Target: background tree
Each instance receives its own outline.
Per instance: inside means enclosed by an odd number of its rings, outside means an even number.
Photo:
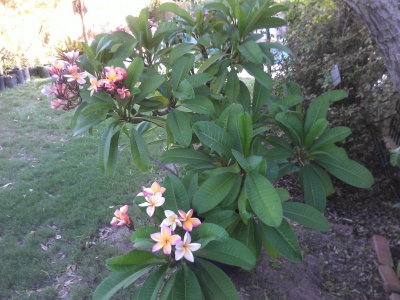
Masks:
[[[88,13],[87,12],[87,8],[85,4],[84,0],[73,0],[72,3],[73,10],[74,14],[78,14],[81,18],[83,34],[83,37],[86,43],[88,43],[88,38],[85,24],[84,19],[84,14]]]
[[[398,0],[376,0],[372,1],[368,0],[344,0],[361,18],[376,41],[386,61],[386,66],[397,91],[400,92],[400,11],[400,4]]]

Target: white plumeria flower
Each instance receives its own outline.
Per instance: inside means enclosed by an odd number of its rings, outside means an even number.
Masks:
[[[189,233],[190,232],[186,232],[184,238],[184,240],[177,243],[175,247],[176,247],[175,254],[175,260],[180,260],[183,256],[187,260],[191,262],[194,262],[194,258],[192,252],[199,250],[201,246],[201,244],[197,243],[192,243],[191,245],[191,237]]]
[[[143,207],[147,207],[146,211],[149,216],[152,217],[155,211],[155,207],[158,207],[163,205],[165,201],[165,198],[163,197],[161,192],[156,192],[155,194],[150,196],[146,196],[145,198],[147,202],[137,205]]]
[[[145,197],[150,195],[154,195],[155,193],[159,192],[162,194],[164,193],[166,189],[159,184],[158,182],[154,182],[151,186],[150,188],[145,188],[143,185],[142,188],[142,192],[141,192],[136,196],[145,196]]]
[[[178,221],[178,217],[173,211],[167,210],[164,211],[166,217],[161,224],[161,225],[165,225],[170,226],[171,230],[175,232],[176,226],[182,227],[182,224],[179,219]]]

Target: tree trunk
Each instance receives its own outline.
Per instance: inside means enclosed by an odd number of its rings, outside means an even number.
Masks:
[[[85,11],[84,10],[84,6],[83,1],[85,0],[81,0],[79,1],[80,5],[80,15],[82,23],[83,33],[83,37],[84,39],[86,44],[89,44],[88,39],[86,28],[84,20],[84,15]]]
[[[395,87],[400,94],[400,4],[399,0],[344,0],[361,18],[367,27],[377,43],[386,61],[386,66]]]

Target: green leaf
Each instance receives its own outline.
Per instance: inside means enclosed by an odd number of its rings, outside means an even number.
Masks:
[[[91,114],[87,116],[82,116],[84,115],[80,114],[76,121],[76,124],[73,130],[73,136],[76,136],[83,133],[87,130],[91,128],[101,122],[103,121],[95,114]]]
[[[318,140],[314,142],[310,149],[313,151],[319,149],[324,146],[336,143],[344,139],[351,134],[351,130],[347,127],[346,127],[341,126],[326,130],[318,139]]]
[[[219,59],[227,55],[228,54],[222,53],[216,53],[216,54],[209,56],[209,57],[200,67],[197,72],[197,74],[202,73],[206,70],[215,62]]]
[[[106,34],[99,40],[96,51],[96,56],[97,58],[100,53],[101,52],[106,49],[111,49],[111,47],[115,44],[119,42],[119,39],[115,36],[111,34]]]
[[[288,158],[292,157],[294,154],[293,150],[289,150],[285,148],[278,147],[276,148],[268,149],[265,156],[269,159],[275,161],[285,160]]]
[[[238,200],[238,208],[239,214],[243,222],[247,225],[248,224],[248,220],[255,214],[252,211],[245,189],[245,187],[243,187],[240,193]]]
[[[184,113],[176,109],[171,109],[167,117],[167,122],[170,129],[174,136],[178,142],[180,144],[185,147],[187,147],[190,145],[192,138],[192,132],[190,126],[190,122],[186,117]]]
[[[95,55],[93,51],[89,46],[89,45],[82,41],[80,42],[82,46],[82,47],[87,55],[91,57],[91,58],[95,58]]]
[[[252,119],[249,113],[246,112],[240,116],[240,121],[241,127],[239,127],[240,136],[243,138],[243,152],[245,156],[247,156],[250,150],[252,139],[253,130],[252,129]]]
[[[120,59],[124,60],[134,54],[136,55],[135,48],[137,44],[137,42],[136,40],[132,40],[124,43],[119,47],[113,56],[112,60],[113,59]]]
[[[168,3],[164,3],[159,6],[158,9],[158,10],[163,11],[168,11],[173,13],[177,15],[189,23],[189,25],[194,26],[195,26],[195,22],[192,17],[191,17],[189,12],[185,10],[180,8],[177,4],[169,2]]]
[[[193,111],[194,112],[201,114],[213,114],[214,112],[214,106],[212,102],[207,98],[203,96],[198,95],[191,99],[188,99],[182,102],[181,105]]]
[[[283,84],[283,87],[285,96],[293,95],[297,95],[301,96],[301,92],[300,88],[296,83],[292,81],[288,81]]]
[[[245,112],[250,113],[251,111],[251,101],[250,94],[249,90],[246,85],[243,81],[240,81],[240,87],[239,94],[237,100],[237,102],[243,106]]]
[[[202,292],[202,299],[215,299],[215,297],[210,289],[209,285],[206,283],[203,277],[203,276],[198,268],[197,262],[198,260],[197,258],[195,264],[188,264],[189,267],[191,271],[195,274],[198,281],[200,285]]]
[[[390,153],[390,162],[392,166],[395,166],[400,164],[400,147],[394,150]]]
[[[106,168],[109,156],[110,150],[110,145],[113,134],[113,132],[116,126],[116,122],[113,122],[104,130],[100,138],[99,145],[98,159],[99,167],[104,171]]]
[[[248,174],[245,181],[246,191],[251,206],[261,221],[270,226],[277,227],[281,224],[282,220],[282,207],[281,202],[279,196],[276,191],[273,187],[271,183],[263,176],[257,173],[252,172]]]
[[[261,224],[262,229],[266,237],[273,247],[282,255],[288,259],[292,261],[302,261],[302,254],[295,235],[289,223],[284,219],[279,227],[271,227],[262,223]]]
[[[319,178],[323,185],[326,192],[326,196],[328,197],[329,196],[333,193],[333,186],[328,174],[322,169],[319,167],[315,165],[310,165],[312,164],[308,165],[312,168]]]
[[[86,116],[92,113],[93,112],[100,110],[111,110],[115,109],[115,106],[105,102],[101,103],[100,101],[100,103],[96,103],[90,104],[91,105],[85,107],[81,112],[82,115]]]
[[[252,30],[259,29],[271,28],[275,28],[285,26],[287,25],[286,21],[282,19],[275,17],[264,17],[262,18],[261,18],[256,22],[252,28]]]
[[[158,265],[166,263],[165,259],[160,258],[150,252],[143,250],[133,250],[124,255],[108,259],[106,263],[106,267],[112,271],[117,272],[128,272],[135,269],[139,264],[144,263],[148,265]]]
[[[348,159],[346,163],[341,163],[327,156],[319,156],[314,160],[329,172],[336,177],[346,183],[356,187],[363,188],[369,188],[373,185],[374,180],[371,173],[364,167],[356,162],[352,160]]]
[[[254,41],[249,41],[237,47],[241,54],[249,61],[257,65],[261,64],[262,62],[263,55],[261,50],[257,43]]]
[[[229,210],[225,210],[213,214],[206,218],[203,224],[208,223],[213,223],[226,229],[235,222],[238,218],[239,217],[237,213],[233,211]]]
[[[300,169],[300,175],[299,175],[302,180],[302,185],[305,197],[305,201],[308,205],[317,209],[318,211],[323,212],[325,208],[326,204],[326,192],[324,187],[321,181],[318,176],[311,167],[307,166],[302,166]]]
[[[113,177],[115,175],[117,158],[118,150],[118,142],[119,138],[120,130],[113,135],[111,141],[110,140],[110,145],[109,154],[106,166],[106,170],[109,175],[109,176]]]
[[[275,147],[279,147],[284,148],[290,151],[293,151],[293,149],[291,145],[284,139],[280,137],[276,136],[267,136],[266,139],[267,143]]]
[[[341,100],[348,97],[347,93],[343,90],[334,90],[325,93],[319,96],[316,100],[319,99],[327,100],[330,104],[337,101]]]
[[[214,76],[210,74],[206,73],[197,73],[197,74],[190,76],[186,79],[192,86],[194,88],[198,88],[204,85],[205,83],[210,81],[214,79]]]
[[[183,267],[178,270],[175,281],[171,293],[171,299],[176,300],[202,300],[202,294],[200,286],[198,281],[195,275],[189,268],[186,264],[183,264]]]
[[[187,54],[180,58],[176,61],[172,68],[172,77],[171,82],[173,89],[173,90],[177,90],[178,87],[180,82],[187,78],[188,76],[189,71],[194,67],[195,56],[191,54]]]
[[[166,264],[151,272],[148,276],[143,283],[143,284],[138,292],[138,299],[143,300],[155,300],[157,299],[159,290],[164,279],[168,269],[170,267]]]
[[[140,93],[136,94],[133,99],[134,103],[138,103],[141,101],[150,94],[154,92],[165,80],[165,77],[161,75],[154,75],[143,81],[139,87],[140,91]]]
[[[275,249],[269,241],[264,234],[265,233],[262,233],[262,241],[265,249],[268,254],[271,258],[276,259],[280,257],[280,256],[279,252]],[[259,222],[259,230],[263,232],[262,228],[262,222]]]
[[[232,67],[230,73],[229,71],[228,76],[225,91],[227,98],[228,103],[234,103],[236,100],[239,93],[240,87],[239,79],[235,69]]]
[[[254,84],[253,94],[252,109],[253,117],[257,115],[262,108],[266,103],[268,99],[270,93],[270,89],[268,89],[257,81]]]
[[[285,189],[281,188],[277,188],[275,189],[278,194],[280,198],[281,202],[284,202],[290,199],[290,195],[288,191]]]
[[[237,240],[244,244],[251,252],[254,256],[256,259],[255,233],[254,235],[254,219],[250,218],[247,225],[245,224],[241,227],[239,231],[237,236]]]
[[[287,218],[298,223],[319,231],[329,231],[330,227],[329,223],[327,220],[319,211],[312,207],[302,203],[291,202],[287,203],[282,203],[283,211],[283,215]]]
[[[239,300],[239,297],[235,287],[230,279],[221,269],[217,267],[213,264],[205,260],[201,259],[196,259],[196,264],[204,281],[213,293],[218,300],[235,300],[235,299]]]
[[[206,146],[230,158],[232,157],[231,150],[234,146],[234,141],[230,135],[220,127],[210,122],[202,121],[193,124],[193,130],[202,143]]]
[[[285,52],[292,56],[293,56],[293,54],[291,50],[287,47],[283,45],[278,43],[268,42],[259,43],[259,44],[263,44],[265,47],[270,48],[277,49]]]
[[[305,148],[308,149],[314,141],[320,137],[322,135],[326,128],[328,124],[328,122],[326,119],[322,118],[320,119],[318,119],[311,127],[306,137],[305,142]]]
[[[120,288],[129,286],[131,284],[148,272],[152,267],[148,267],[147,265],[138,265],[129,272],[119,273],[113,273],[100,283],[93,294],[93,300],[107,300],[111,298]]]
[[[304,126],[305,135],[306,133],[307,135],[311,127],[317,120],[326,118],[326,116],[329,106],[329,101],[325,99],[320,98],[315,100],[314,100],[310,106],[307,111]]]
[[[175,148],[177,149],[172,149],[165,151],[162,155],[163,161],[165,162],[183,164],[200,164],[213,163],[214,161],[215,160],[211,157],[199,151],[198,151],[191,149]]]
[[[190,210],[188,196],[184,185],[180,179],[173,175],[167,176],[164,182],[164,186],[166,190],[163,196],[166,200],[163,206],[165,210],[170,210],[178,213],[178,210],[182,210],[186,212]]]
[[[232,188],[236,178],[236,174],[226,172],[214,176],[209,179],[205,182],[201,186],[194,195],[192,204],[194,209],[199,213],[203,213],[209,211],[220,203],[225,198]]]
[[[243,68],[251,75],[255,78],[256,81],[269,90],[272,90],[272,81],[270,75],[264,72],[262,69],[257,66],[253,64],[247,63],[242,63]]]
[[[156,233],[160,231],[160,229],[153,226],[144,226],[146,227],[141,227],[137,229],[136,230],[133,234],[131,238],[131,240],[134,244],[135,247],[142,248],[152,248],[154,245],[154,241],[151,239],[150,234]]]
[[[149,154],[148,147],[145,140],[144,139],[133,127],[130,131],[130,140],[131,152],[132,160],[135,165],[139,170],[143,172],[147,172],[148,169],[150,164],[150,159]]]
[[[301,146],[303,142],[304,136],[303,125],[301,121],[293,115],[289,113],[278,113],[275,117],[276,122],[279,127],[283,130],[287,137],[293,141],[297,146]]]
[[[191,86],[189,82],[185,79],[186,80],[181,81],[179,85],[177,90],[173,92],[174,97],[182,99],[190,99],[195,97],[195,93],[192,86]]]
[[[207,258],[208,259],[223,263],[241,267],[245,270],[249,270],[255,267],[255,258],[247,247],[240,242],[230,237],[229,240],[225,242],[212,241],[204,248],[194,252],[195,257]]]
[[[84,56],[81,56],[77,58],[75,62],[81,70],[84,70],[93,75],[95,75],[95,70],[93,66],[93,65],[88,58]]]
[[[182,180],[182,182],[184,185],[187,192],[190,205],[191,208],[191,206],[192,200],[194,195],[197,190],[198,186],[198,174],[193,172],[189,172]]]
[[[225,229],[215,224],[211,223],[204,223],[199,226],[193,229],[191,233],[191,238],[192,242],[200,243],[202,248],[204,248],[209,242],[214,241],[224,242],[228,241],[229,237],[229,236]]]
[[[244,146],[244,140],[243,136],[246,129],[245,127],[244,129],[245,124],[243,124],[242,115],[244,114],[243,107],[240,105],[234,104],[234,106],[229,112],[229,116],[227,122],[226,130],[228,134],[232,137],[235,143],[235,149],[236,149],[242,152],[245,147]],[[250,124],[250,128],[251,130],[251,126]]]
[[[265,175],[265,176],[270,182],[275,183],[277,179],[279,171],[279,168],[276,162],[272,160],[268,159],[266,159],[267,169]]]
[[[138,57],[136,57],[130,64],[127,68],[127,77],[124,82],[125,82],[125,86],[130,90],[131,94],[133,94],[133,90],[135,87],[136,83],[140,78],[142,74],[144,67],[144,63],[142,59]]]
[[[174,47],[171,52],[169,57],[170,61],[170,64],[173,65],[175,61],[196,47],[196,45],[195,44],[183,43],[184,44],[179,44]]]
[[[287,96],[278,100],[276,103],[282,105],[286,107],[291,107],[301,103],[303,101],[303,97],[299,95],[290,95],[288,96]]]
[[[172,292],[173,286],[174,286],[177,273],[178,272],[174,272],[166,282],[163,287],[159,297],[159,300],[171,300],[172,298],[170,296]]]

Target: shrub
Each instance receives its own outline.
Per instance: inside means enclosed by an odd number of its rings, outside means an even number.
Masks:
[[[114,272],[99,285],[94,294],[94,299],[109,299],[119,288],[127,286],[151,270],[133,299],[239,299],[235,288],[227,275],[209,260],[231,265],[248,270],[254,267],[263,246],[271,256],[276,257],[280,254],[293,261],[301,261],[302,254],[294,232],[286,218],[317,230],[329,231],[329,223],[323,215],[327,198],[332,192],[332,183],[324,169],[345,182],[361,188],[369,188],[373,182],[372,176],[364,167],[348,158],[345,150],[334,144],[343,142],[352,133],[348,127],[329,128],[326,116],[330,104],[348,96],[344,91],[332,91],[316,97],[304,115],[299,104],[304,100],[294,81],[283,84],[283,98],[273,94],[271,76],[262,69],[273,62],[271,47],[291,52],[280,44],[265,42],[256,43],[263,35],[253,32],[257,29],[285,25],[283,20],[273,16],[286,7],[263,1],[241,1],[229,0],[227,5],[220,3],[208,3],[196,13],[196,19],[173,3],[164,3],[158,8],[177,14],[175,22],[162,23],[152,33],[148,10],[142,10],[139,17],[127,16],[128,28],[122,28],[112,34],[99,34],[91,45],[82,44],[87,56],[81,56],[75,61],[75,53],[69,53],[67,62],[56,62],[51,70],[53,85],[43,90],[49,95],[68,95],[67,90],[72,89],[71,98],[61,98],[53,108],[75,108],[72,124],[74,135],[82,134],[103,121],[108,124],[100,139],[98,160],[100,168],[111,175],[115,173],[121,134],[128,137],[133,162],[139,170],[146,172],[150,164],[148,145],[163,144],[166,150],[162,156],[163,162],[184,165],[183,178],[172,175],[165,178],[162,186],[156,182],[136,196],[133,202],[151,218],[154,225],[135,229],[126,205],[117,210],[111,224],[125,226],[134,231],[132,238],[135,247],[151,249],[158,254],[136,249],[124,255],[107,260],[107,267]],[[290,196],[287,190],[273,187],[287,173],[297,173],[306,203],[288,203]],[[163,139],[147,143],[142,136],[158,127],[165,131]],[[252,94],[238,76],[243,69],[256,78]],[[190,37],[196,40],[196,44],[182,43]],[[279,132],[279,136],[270,133],[272,127]]]

